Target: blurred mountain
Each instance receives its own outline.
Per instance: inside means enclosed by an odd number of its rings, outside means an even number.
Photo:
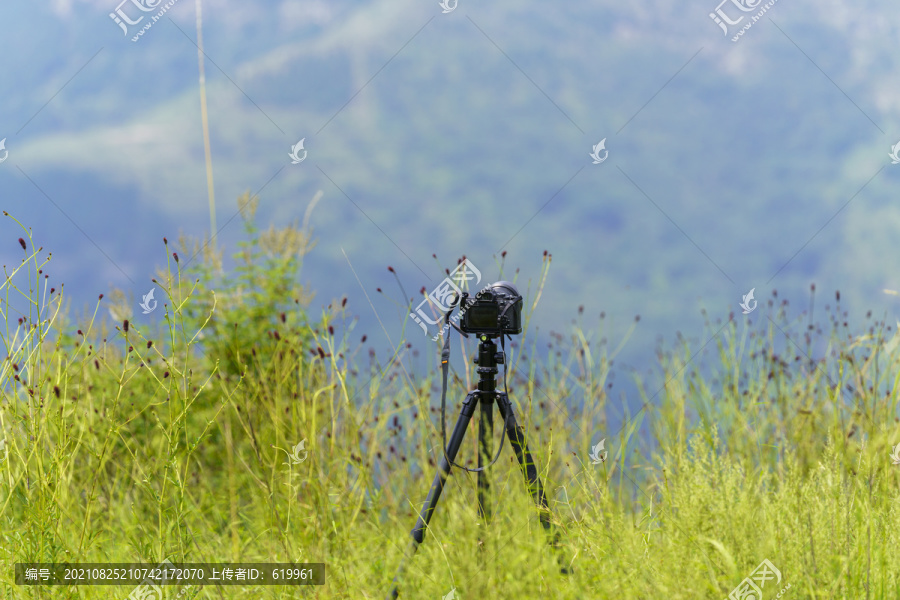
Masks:
[[[311,218],[320,241],[303,270],[322,302],[349,294],[370,336],[382,336],[347,260],[347,256],[397,343],[406,314],[390,301],[434,287],[465,253],[489,280],[499,279],[500,252],[518,274],[522,292],[537,280],[544,249],[554,255],[550,278],[534,318],[544,332],[564,329],[583,304],[589,329],[605,310],[612,342],[641,314],[640,329],[624,356],[644,368],[652,362],[654,339],[681,331],[702,341],[700,306],[725,319],[751,287],[763,307],[773,287],[800,312],[807,307],[811,281],[829,298],[840,288],[850,310],[897,313],[897,298],[882,291],[900,288],[891,240],[900,226],[900,209],[892,196],[900,177],[887,153],[900,137],[900,59],[895,49],[900,16],[886,0],[851,8],[839,3],[778,2],[735,43],[708,17],[717,6],[658,0],[635,5],[610,2],[553,6],[504,1],[487,6],[462,1],[448,14],[435,2],[204,1],[203,30],[219,238],[232,253],[242,230],[234,199],[246,190],[261,194],[260,224],[300,219],[317,189],[326,193]],[[179,0],[134,43],[108,15],[118,8],[136,19],[136,4],[94,0],[0,5],[0,30],[8,58],[0,76],[0,138],[6,136],[9,159],[0,165],[2,207],[34,229],[37,242],[54,253],[55,270],[78,307],[115,285],[141,298],[164,257],[161,238],[182,231],[201,237],[209,228],[198,84],[195,1]],[[0,248],[5,263],[18,252],[16,226],[3,221]],[[294,166],[287,153],[303,137],[309,158]],[[609,159],[594,165],[588,154],[604,138]],[[405,292],[399,290],[386,266],[397,270]],[[766,325],[761,311],[748,320]]]

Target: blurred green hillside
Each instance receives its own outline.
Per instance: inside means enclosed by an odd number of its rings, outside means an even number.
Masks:
[[[735,45],[707,17],[714,7],[657,0],[637,6],[610,2],[540,9],[510,1],[488,6],[462,4],[448,15],[436,3],[340,2],[291,8],[292,3],[260,2],[251,11],[232,1],[209,6],[204,13],[212,147],[222,240],[233,249],[240,231],[229,198],[263,189],[262,219],[283,223],[300,216],[317,189],[326,193],[313,219],[322,242],[303,270],[324,298],[361,294],[341,250],[353,260],[367,290],[392,285],[385,267],[392,264],[409,290],[434,287],[442,275],[430,255],[447,260],[466,254],[493,280],[500,275],[490,266],[503,249],[522,259],[521,282],[538,278],[531,259],[549,248],[556,262],[537,320],[544,332],[561,329],[583,304],[592,319],[604,310],[623,333],[637,313],[643,321],[625,356],[646,367],[656,336],[701,332],[700,306],[727,315],[751,287],[759,298],[776,289],[801,310],[811,281],[830,294],[839,289],[850,308],[896,316],[896,299],[882,290],[900,288],[900,277],[889,259],[900,217],[892,192],[900,179],[887,154],[900,135],[900,62],[896,50],[897,15],[888,1],[857,10],[799,2],[779,3]],[[112,284],[142,292],[155,268],[149,247],[178,228],[197,235],[208,228],[192,2],[181,2],[136,45],[125,39],[108,17],[109,7],[98,1],[67,13],[30,3],[3,7],[1,31],[16,48],[29,49],[28,61],[13,61],[0,75],[6,131],[28,125],[8,142],[14,161],[87,235],[79,232],[9,161],[0,173],[0,184],[26,220],[85,260],[66,266],[73,297],[84,302]],[[301,165],[291,165],[287,152],[302,137],[310,156]],[[604,137],[610,154],[604,164],[591,165],[590,148]],[[388,299],[376,297],[377,308],[394,310]],[[374,332],[375,320],[366,313],[362,325]],[[65,91],[29,120],[63,86]],[[403,315],[388,324],[399,332]]]

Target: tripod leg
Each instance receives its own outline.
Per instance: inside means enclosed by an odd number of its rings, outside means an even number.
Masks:
[[[497,393],[496,398],[498,407],[505,424],[507,434],[526,480],[528,489],[539,509],[539,518],[542,526],[548,534],[552,534],[550,544],[554,549],[559,550],[559,532],[553,530],[550,521],[550,509],[533,459],[527,445],[523,431],[516,421],[510,401],[505,393]],[[563,565],[562,571],[567,574],[567,570]]]
[[[483,468],[490,460],[493,454],[492,443],[493,419],[493,403],[488,400],[482,400],[480,404],[480,410],[478,467]],[[490,496],[490,484],[486,470],[477,473],[478,508],[479,516],[483,518],[485,524],[489,523],[491,515]]]
[[[431,517],[436,507],[445,483],[451,471],[450,461],[454,460],[462,443],[466,430],[478,404],[478,395],[474,392],[468,394],[463,403],[462,409],[446,449],[446,456],[442,458],[437,472],[416,524],[411,533],[412,539],[405,556],[394,578],[388,598],[395,599],[399,596],[398,583],[407,563],[415,553],[418,547],[424,540],[425,533]]]

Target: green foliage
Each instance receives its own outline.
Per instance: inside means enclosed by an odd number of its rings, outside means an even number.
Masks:
[[[248,240],[239,242],[240,251],[233,255],[235,262],[234,277],[222,271],[221,258],[209,249],[209,243],[204,240],[201,262],[190,264],[183,275],[203,282],[203,293],[184,307],[185,325],[189,330],[199,330],[211,315],[200,339],[204,340],[205,354],[210,360],[219,360],[221,373],[229,379],[239,377],[251,365],[271,365],[277,348],[291,347],[308,351],[313,337],[305,310],[313,296],[298,280],[303,257],[314,247],[310,228],[299,229],[295,223],[281,229],[271,228],[261,233],[253,222],[259,198],[246,193],[237,200]],[[181,246],[193,258],[201,253],[196,242],[192,246],[182,239]]]
[[[159,334],[124,319],[124,294],[112,294],[112,325],[95,316],[73,327],[64,320],[62,293],[40,294],[40,252],[31,250],[3,283],[2,311],[9,318],[17,297],[28,305],[17,328],[2,333],[7,356],[0,368],[0,525],[0,599],[127,597],[132,587],[84,586],[48,589],[16,586],[11,576],[16,562],[321,562],[329,566],[326,585],[308,592],[322,598],[383,598],[398,565],[441,452],[435,409],[436,374],[417,374],[404,339],[385,365],[372,352],[365,367],[343,302],[334,302],[312,326],[295,280],[309,239],[306,227],[260,232],[252,226],[252,203],[244,196],[246,241],[232,276],[225,275],[213,251],[204,255],[204,264],[185,269],[187,242],[157,279],[166,296]],[[610,349],[604,320],[589,328],[576,320],[569,334],[554,333],[548,360],[540,362],[531,326],[515,342],[509,391],[551,504],[553,525],[561,531],[563,576],[508,445],[490,473],[493,512],[489,528],[477,517],[475,477],[457,470],[449,479],[425,540],[401,581],[403,597],[443,597],[454,587],[461,598],[724,598],[766,558],[781,571],[782,581],[764,590],[767,599],[786,587],[784,598],[896,598],[899,592],[900,470],[888,457],[900,437],[897,416],[900,337],[878,321],[864,335],[849,335],[836,307],[824,359],[812,360],[808,324],[791,321],[783,304],[754,327],[747,321],[709,324],[714,360],[686,342],[658,355],[666,386],[618,428],[610,425],[620,409],[609,397],[610,365],[634,327]],[[295,588],[247,586],[167,589],[171,598],[295,598]],[[466,352],[450,385],[448,414],[455,415],[475,376]],[[529,324],[549,272],[550,257],[546,255],[534,298],[525,303]],[[474,426],[457,461],[473,466]],[[603,437],[610,454],[595,465],[588,452]]]

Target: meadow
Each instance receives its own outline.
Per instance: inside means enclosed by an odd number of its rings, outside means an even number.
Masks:
[[[378,356],[371,341],[354,331],[354,311],[372,310],[355,289],[313,311],[313,291],[297,284],[303,258],[316,244],[307,223],[260,230],[254,223],[257,198],[244,195],[239,202],[246,233],[230,273],[223,271],[221,253],[207,240],[160,241],[166,266],[158,271],[154,326],[136,324],[137,300],[116,289],[83,315],[73,316],[62,290],[47,282],[54,265],[24,224],[21,239],[0,240],[17,264],[5,266],[0,303],[6,323],[0,381],[0,598],[128,598],[134,586],[16,586],[13,565],[26,562],[302,562],[326,564],[328,577],[322,586],[166,586],[165,598],[384,598],[441,456],[439,346],[433,342],[423,357],[404,339],[393,339],[391,356]],[[551,274],[552,255],[544,254],[542,274],[525,303],[525,329],[512,346],[509,383],[515,413],[528,438],[561,540],[558,553],[550,547],[508,442],[491,471],[492,517],[487,526],[478,518],[475,476],[454,469],[423,543],[401,582],[402,598],[609,598],[724,599],[766,559],[778,569],[779,581],[766,581],[762,598],[900,598],[900,484],[900,467],[890,455],[900,440],[898,331],[870,314],[867,330],[849,332],[839,293],[831,295],[818,323],[773,293],[750,315],[709,316],[699,344],[684,338],[657,353],[663,387],[651,387],[636,375],[642,409],[625,416],[610,387],[610,365],[626,340],[607,340],[603,318],[589,326],[579,313],[568,332],[555,334],[549,348],[539,348],[530,317]],[[473,344],[452,333],[455,355],[448,397],[448,428],[455,422],[462,397],[474,386]],[[458,460],[474,467],[476,418]],[[608,454],[597,465],[588,454],[602,437]]]

